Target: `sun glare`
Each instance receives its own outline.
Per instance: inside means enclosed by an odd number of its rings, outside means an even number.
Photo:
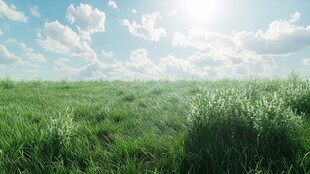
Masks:
[[[198,24],[202,24],[202,25],[211,21],[212,19],[213,21],[219,12],[219,7],[218,9],[219,4],[218,0],[183,0],[183,2],[182,4],[185,14],[189,19],[191,23]]]

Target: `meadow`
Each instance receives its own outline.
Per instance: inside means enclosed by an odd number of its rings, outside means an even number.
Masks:
[[[285,79],[250,78],[237,80],[199,81],[90,81],[81,81],[73,82],[64,79],[58,82],[37,80],[31,81],[14,81],[8,78],[0,80],[0,173],[130,173],[135,174],[144,173],[310,173],[310,81],[293,74]]]

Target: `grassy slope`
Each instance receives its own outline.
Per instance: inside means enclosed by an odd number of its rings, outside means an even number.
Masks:
[[[207,88],[211,90],[232,88],[242,89],[247,87],[249,83],[257,84],[256,95],[270,94],[277,90],[282,81],[264,82],[246,81],[247,82],[233,81],[205,82],[192,82],[188,81],[170,82],[163,81],[157,82],[123,82],[119,81],[111,82],[44,82],[38,81],[17,83],[7,80],[2,82],[0,89],[0,170],[9,173],[66,173],[70,172],[81,173],[180,173],[184,153],[184,138],[189,127],[187,117],[191,112],[191,102],[193,97],[199,93],[199,88]],[[52,117],[57,124],[55,130],[59,128],[64,130],[61,135],[53,135]],[[304,146],[310,150],[309,136],[304,136]],[[305,131],[310,131],[309,126],[305,126]],[[305,160],[309,160],[309,156],[305,156]],[[68,119],[62,119],[68,115]],[[304,122],[309,125],[308,121]]]

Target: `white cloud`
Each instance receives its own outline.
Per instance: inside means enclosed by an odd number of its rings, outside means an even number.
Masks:
[[[238,50],[213,50],[209,52],[194,52],[191,56],[185,57],[178,57],[172,54],[160,58],[155,63],[154,58],[151,59],[146,49],[137,49],[130,52],[129,59],[128,61],[119,61],[115,60],[108,64],[96,60],[80,68],[74,68],[68,65],[69,61],[57,61],[58,70],[72,74],[77,79],[98,79],[100,78],[112,80],[119,79],[121,80],[150,79],[154,80],[165,79],[173,80],[178,79],[217,79],[223,77],[228,78],[238,76],[244,76],[245,74],[269,75],[276,66],[275,62],[271,59],[261,56],[251,52]]]
[[[180,32],[176,32],[173,37],[172,46],[191,47],[195,48],[199,50],[215,49],[226,48],[232,48],[236,47],[247,50],[252,51],[258,54],[267,55],[275,55],[288,54],[299,50],[310,45],[310,26],[304,26],[296,25],[295,22],[300,19],[301,13],[296,13],[291,15],[291,19],[286,21],[281,20],[277,20],[270,23],[269,28],[265,31],[250,32],[244,31],[239,32],[233,35],[227,35],[219,33],[207,31],[200,28],[192,28],[188,36],[186,36]]]
[[[199,28],[193,28],[187,36],[179,32],[175,32],[172,42],[172,46],[188,47],[192,47],[200,51],[195,53],[191,56],[187,58],[187,64],[190,68],[185,71],[196,77],[202,78],[211,75],[211,74],[219,76],[224,75],[228,76],[235,75],[241,75],[243,72],[252,73],[253,70],[257,74],[262,74],[269,75],[277,66],[275,62],[272,58],[273,57],[261,55],[243,48],[238,45],[238,40],[237,42],[236,37],[213,32],[206,31]]]
[[[189,72],[190,68],[191,70],[191,66],[190,62],[187,61],[189,60],[182,58],[178,58],[175,56],[171,54],[167,55],[167,56],[160,58],[160,61],[158,65],[162,70],[168,74],[167,79],[173,79],[171,80],[180,79],[191,79],[192,77],[192,76]]]
[[[27,45],[23,43],[19,43],[18,45],[19,45],[23,52],[22,53],[26,58],[33,62],[37,62],[44,63],[46,62],[45,57],[40,53],[35,53],[33,49],[28,47],[27,46]]]
[[[146,66],[152,66],[154,65],[153,61],[149,58],[147,51],[144,49],[136,49],[138,50],[131,51],[130,56],[130,62],[131,60],[130,65],[131,63],[132,67],[134,67],[138,69],[139,68],[149,68]]]
[[[28,19],[27,18],[22,11],[17,11],[15,5],[8,6],[3,0],[0,0],[0,18],[1,16],[5,16],[9,19],[14,21],[18,21],[27,22]]]
[[[80,69],[74,68],[72,67],[67,65],[67,63],[70,63],[70,60],[66,58],[61,58],[58,60],[54,61],[54,62],[57,66],[56,65],[55,70],[68,73],[71,74],[78,74],[79,70]]]
[[[174,47],[178,46],[187,47],[189,44],[186,36],[177,31],[177,33],[176,31],[173,37],[172,44],[173,48]]]
[[[13,53],[9,52],[5,46],[1,44],[0,45],[0,65],[3,64],[21,63],[21,59]]]
[[[310,45],[310,26],[304,26],[296,25],[295,22],[301,17],[300,13],[295,13],[289,20],[285,21],[281,20],[277,20],[270,23],[269,28],[265,31],[250,32],[242,31],[232,35],[227,35],[208,31],[198,28],[193,28],[187,36],[179,32],[176,32],[173,37],[172,46],[177,47],[191,47],[203,52],[199,54],[196,53],[192,56],[186,59],[187,60],[186,64],[191,68],[186,72],[191,74],[206,74],[206,69],[210,70],[210,66],[205,67],[207,65],[218,65],[218,70],[222,69],[222,72],[226,72],[226,75],[234,74],[235,75],[249,74],[264,75],[271,75],[274,70],[278,68],[277,62],[272,58],[279,55],[286,55],[300,50]],[[304,65],[308,64],[308,60],[303,60]],[[217,66],[211,66],[214,70]]]
[[[289,20],[285,21],[279,20],[271,22],[267,31],[248,32],[244,31],[229,35],[205,30],[198,28],[194,28],[186,35],[179,32],[175,32],[172,42],[173,47],[190,47],[195,49],[190,56],[179,56],[171,54],[158,58],[151,58],[146,49],[137,49],[130,52],[129,61],[120,61],[114,60],[107,64],[97,60],[90,63],[83,67],[77,68],[70,67],[68,62],[63,62],[63,70],[71,71],[76,77],[83,78],[97,78],[129,80],[138,79],[151,79],[155,80],[160,79],[212,79],[236,77],[241,77],[251,74],[266,76],[270,76],[278,67],[277,63],[274,59],[275,56],[286,54],[297,51],[310,44],[309,37],[310,26],[300,26],[295,23],[300,17],[300,13],[295,13]],[[133,22],[129,24],[128,20],[123,20],[123,25],[135,28],[143,27],[147,20],[145,16],[140,25]],[[310,66],[310,58],[306,58],[301,61],[304,66]],[[102,54],[108,57],[110,53],[103,51]],[[147,36],[138,33],[140,37],[145,38]],[[154,22],[151,22],[154,29]],[[297,45],[291,45],[291,42]]]
[[[188,58],[189,62],[195,66],[195,67],[199,69],[199,67],[210,66],[216,66],[214,67],[228,65],[232,62],[227,58],[225,57],[217,57],[214,55],[205,53],[197,52]]]
[[[113,56],[116,55],[112,52],[102,50],[102,55],[107,58],[115,57]]]
[[[137,10],[133,8],[129,8],[128,11],[133,14],[137,13]]]
[[[196,52],[187,57],[177,57],[171,54],[161,58],[160,57],[156,63],[150,57],[148,53],[145,49],[137,49],[130,52],[129,61],[119,61],[115,60],[112,63],[106,64],[97,60],[82,67],[78,68],[74,68],[68,65],[69,61],[62,61],[57,63],[58,68],[57,69],[71,74],[78,79],[95,79],[102,78],[111,80],[116,79],[126,80],[143,79],[153,79],[151,80],[166,79],[172,80],[179,79],[217,79],[221,77],[230,77],[248,74],[251,74],[254,67],[259,68],[254,72],[257,74],[266,74],[273,69],[274,62],[259,56],[253,57],[253,55],[246,52],[234,53],[234,56],[240,56],[238,57],[230,57],[229,51],[226,56],[224,52],[207,52],[209,53]]]
[[[166,15],[169,17],[169,16],[173,16],[177,14],[178,12],[178,10],[176,9],[174,9]]]
[[[4,34],[3,33],[1,29],[0,32],[0,36]]]
[[[174,71],[178,72],[177,77],[177,78],[182,78],[182,76],[187,78],[196,78],[201,79],[211,77],[220,76],[224,74],[223,69],[228,66],[230,66],[230,60],[226,58],[222,58],[214,57],[210,54],[206,53],[196,52],[194,54],[188,57],[182,58],[177,58],[172,55],[170,55],[166,58],[162,58],[160,63],[162,67],[163,66],[166,67],[165,71],[169,72],[170,74]],[[169,65],[168,68],[165,64]],[[178,75],[180,75],[183,74],[181,77]]]
[[[84,67],[80,68],[78,73],[80,74],[78,75],[87,79],[99,78],[103,78],[105,76],[104,73],[101,73],[105,70],[106,66],[104,63],[97,60],[89,64]]]
[[[103,72],[106,67],[107,66],[103,63],[97,60],[95,60],[92,62],[83,67],[76,68],[69,65],[68,65],[70,62],[70,60],[66,58],[61,58],[58,60],[54,61],[54,62],[56,65],[55,70],[58,71],[67,73],[74,77],[74,79],[81,79],[86,80],[104,78],[105,76],[103,73]]]
[[[290,23],[291,22],[293,23],[299,20],[301,16],[302,15],[298,12],[297,12],[289,17],[291,17]]]
[[[77,79],[98,79],[100,78],[113,80],[114,79],[130,80],[139,79],[162,79],[168,76],[162,73],[160,68],[150,59],[146,50],[144,49],[139,49],[131,51],[129,58],[130,57],[129,61],[122,62],[116,61],[110,64],[106,64],[97,60],[90,63],[83,67],[78,68],[74,68],[66,64],[71,62],[67,59],[62,59],[55,62],[56,66],[56,70],[65,72],[70,73]]]
[[[70,23],[72,23],[76,24],[76,26],[82,38],[88,40],[86,41],[91,41],[91,39],[90,35],[94,33],[103,32],[105,31],[105,13],[96,8],[93,9],[89,4],[86,4],[80,3],[79,6],[74,7],[73,3],[68,7],[66,17]]]
[[[37,34],[37,41],[41,47],[48,51],[49,51],[60,54],[61,55],[65,55],[75,57],[80,57],[84,58],[88,60],[92,60],[96,59],[96,53],[91,48],[89,44],[85,41],[81,40],[81,39],[78,34],[74,32],[71,28],[68,27],[63,25],[57,21],[54,21],[49,23],[45,23],[43,29],[42,28],[43,33],[47,36],[44,38],[40,35],[42,34]]]
[[[296,13],[292,15],[290,20],[286,21],[278,20],[271,22],[267,31],[248,32],[244,31],[236,34],[235,38],[240,44],[240,45],[246,49],[254,51],[259,54],[268,54],[275,55],[292,53],[310,45],[310,25],[306,27],[307,26],[299,26],[294,23],[300,18],[300,13]]]
[[[139,37],[140,37],[148,41],[159,41],[160,38],[167,35],[164,28],[155,28],[155,24],[156,20],[161,18],[160,14],[157,12],[155,12],[155,13],[143,15],[142,17],[141,24],[137,24],[134,20],[131,24],[127,19],[123,19],[122,23],[121,24],[128,27],[129,32],[133,35]]]
[[[18,46],[20,48],[14,52],[18,53],[18,57],[22,57],[23,59],[22,63],[23,63],[30,66],[34,67],[38,67],[38,63],[45,63],[46,61],[45,57],[40,53],[34,52],[36,51],[32,48],[28,47],[25,43],[19,42],[14,38],[8,38],[6,42],[5,40],[5,43],[10,44],[14,44]]]
[[[304,58],[302,61],[303,65],[306,66],[310,66],[310,58]]]
[[[134,80],[137,79],[151,79],[155,80],[162,79],[166,78],[167,74],[166,76],[157,65],[152,61],[147,52],[145,49],[138,49],[131,51],[129,61],[123,62],[116,62],[112,64],[108,65],[104,72],[107,78],[112,79]]]
[[[41,16],[38,10],[38,6],[32,6],[34,7],[30,7],[30,11],[32,15],[38,18],[42,17]]]
[[[160,59],[160,61],[159,65],[163,70],[165,72],[170,75],[171,75],[176,79],[196,79],[215,78],[224,75],[224,70],[227,65],[226,66],[225,60],[218,60],[215,58],[209,56],[211,55],[200,53],[201,52],[197,52],[192,55],[188,57],[183,58],[181,57],[178,58],[173,55],[169,55]]]
[[[205,53],[195,53],[187,59],[191,68],[187,71],[191,74],[199,78],[209,77],[210,76],[227,77],[231,77],[237,75],[244,75],[244,73],[250,74],[254,73],[258,75],[270,75],[275,68],[277,68],[277,65],[272,58],[259,55],[255,54],[255,53],[244,50],[240,50],[232,49],[230,50],[226,49],[222,50],[213,50],[209,52]]]
[[[199,50],[203,50],[215,48],[220,48],[231,47],[235,45],[233,38],[227,35],[226,35],[219,33],[207,31],[200,28],[192,28],[190,32],[188,37],[187,37],[179,32],[176,32],[173,37],[172,44],[172,46],[179,46],[186,47],[190,46]]]
[[[114,9],[117,9],[117,5],[115,1],[111,0],[109,0],[108,3],[108,7],[110,7]]]

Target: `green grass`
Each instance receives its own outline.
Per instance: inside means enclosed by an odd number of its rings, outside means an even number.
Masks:
[[[59,82],[52,82],[39,80],[27,82],[15,82],[8,78],[0,81],[0,172],[6,173],[161,173],[310,173],[310,82],[292,74],[288,79],[284,80],[275,79],[271,80],[264,79],[228,80],[199,82],[195,81],[178,81],[174,82],[166,81],[134,81],[130,82],[118,81],[69,82],[66,78]]]

